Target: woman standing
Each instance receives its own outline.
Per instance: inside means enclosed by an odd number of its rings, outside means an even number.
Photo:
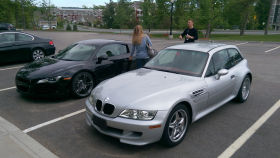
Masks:
[[[136,25],[138,26],[135,26],[132,39],[132,49],[131,54],[129,58],[131,61],[135,51],[136,51],[136,59],[137,69],[143,67],[145,64],[149,59],[147,47],[147,45],[152,46],[151,40],[150,40],[149,36],[148,36],[143,33],[143,29],[141,25]]]

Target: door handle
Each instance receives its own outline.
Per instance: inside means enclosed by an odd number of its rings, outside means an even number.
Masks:
[[[235,75],[233,75],[232,74],[231,79],[234,79],[235,77]]]

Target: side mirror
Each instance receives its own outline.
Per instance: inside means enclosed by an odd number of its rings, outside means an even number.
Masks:
[[[97,58],[97,64],[100,64],[103,60],[107,60],[109,58],[105,55],[103,55]]]
[[[219,70],[215,77],[218,81],[222,75],[223,76],[227,74],[228,74],[228,70],[226,69],[222,69],[220,70]]]

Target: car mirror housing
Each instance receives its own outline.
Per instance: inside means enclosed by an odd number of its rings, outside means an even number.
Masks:
[[[219,70],[215,77],[218,81],[222,75],[223,76],[227,74],[228,74],[228,70],[226,69],[222,69],[220,70]]]

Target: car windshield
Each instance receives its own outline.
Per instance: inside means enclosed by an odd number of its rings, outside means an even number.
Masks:
[[[184,74],[192,76],[196,76],[198,77],[202,75],[205,66],[208,58],[208,54],[203,52],[194,51],[188,50],[168,49],[165,49],[161,51],[160,50],[159,54],[146,64],[144,68],[155,69],[155,70],[171,72],[175,73]]]
[[[56,55],[56,58],[62,60],[79,61],[83,61],[88,60],[93,53],[96,48],[96,47],[92,45],[80,44],[73,44],[61,51],[60,51],[58,55]]]

